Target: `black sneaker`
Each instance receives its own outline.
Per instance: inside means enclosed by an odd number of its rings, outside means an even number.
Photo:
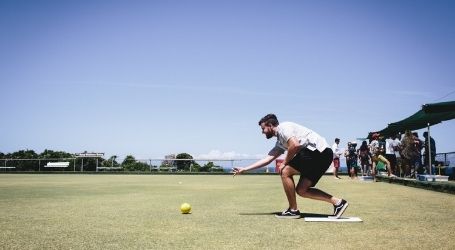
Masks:
[[[348,206],[349,205],[347,201],[343,199],[342,200],[339,205],[334,205],[334,212],[332,217],[336,218],[338,219],[344,212]]]
[[[300,218],[300,211],[298,210],[291,210],[289,207],[288,209],[284,211],[281,213],[274,215],[278,218],[289,219],[296,219]]]

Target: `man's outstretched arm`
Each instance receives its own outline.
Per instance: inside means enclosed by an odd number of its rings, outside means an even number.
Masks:
[[[267,156],[262,159],[259,160],[252,164],[242,168],[243,167],[235,167],[232,169],[234,174],[234,176],[242,173],[246,171],[254,170],[255,169],[260,168],[269,164],[278,157],[282,154],[282,150],[280,150],[280,149],[276,147],[272,149]]]

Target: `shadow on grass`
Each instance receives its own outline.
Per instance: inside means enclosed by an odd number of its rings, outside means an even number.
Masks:
[[[278,215],[282,213],[280,212],[265,212],[263,213],[239,213],[239,215],[244,216],[256,216],[273,215]],[[330,214],[326,214],[308,213],[301,213],[301,214],[300,218],[311,217],[326,217],[333,216]]]

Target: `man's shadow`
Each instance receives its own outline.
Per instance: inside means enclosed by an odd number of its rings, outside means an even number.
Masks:
[[[239,213],[239,215],[244,216],[261,216],[278,215],[282,213],[280,212],[267,212],[263,213]],[[331,215],[326,214],[308,213],[301,213],[300,218],[311,217],[328,217],[333,215],[329,214]]]

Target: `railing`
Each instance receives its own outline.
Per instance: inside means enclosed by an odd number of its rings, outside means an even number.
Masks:
[[[100,158],[85,159],[77,158],[56,158],[54,159],[0,159],[0,172],[47,172],[51,171],[66,172],[105,172],[109,171],[126,172],[176,172],[180,171],[191,172],[230,172],[233,167],[242,166],[246,166],[258,160],[259,159],[168,159],[142,159],[124,163],[123,159],[107,160]],[[67,168],[48,167],[47,164],[53,162],[70,162]],[[275,172],[275,161],[269,165],[263,168],[256,170],[255,172]]]
[[[30,171],[44,171],[47,163],[52,163],[64,161],[65,162],[70,162],[66,170],[66,171],[71,170],[75,171],[75,165],[74,165],[76,158],[53,158],[51,159],[0,159],[0,172],[4,172],[9,171],[9,172]],[[62,172],[64,170],[60,168]]]
[[[190,160],[186,159],[143,159],[128,163],[123,163],[123,159],[109,160],[98,158],[87,159],[75,158],[54,158],[52,159],[0,159],[0,173],[9,172],[108,172],[176,172],[180,171],[191,172],[230,172],[233,167],[241,167],[246,166],[258,160],[259,159],[194,159]],[[446,175],[454,179],[455,175],[455,152],[449,152],[447,153],[440,153],[436,154],[432,172],[436,174]],[[48,162],[63,162],[69,162],[69,166],[65,168],[60,168],[44,167]],[[271,173],[275,172],[275,161],[265,167],[258,169],[254,172],[264,172]],[[341,161],[341,172],[345,172],[346,168],[344,161]]]
[[[440,153],[436,154],[436,164],[434,165],[438,165],[438,163],[442,163],[444,166],[455,167],[455,152],[450,152],[448,153]]]
[[[447,153],[440,153],[436,154],[435,159],[435,163],[433,164],[435,168],[435,174],[438,174],[450,176],[452,180],[455,176],[454,167],[455,169],[455,152],[449,152]]]

